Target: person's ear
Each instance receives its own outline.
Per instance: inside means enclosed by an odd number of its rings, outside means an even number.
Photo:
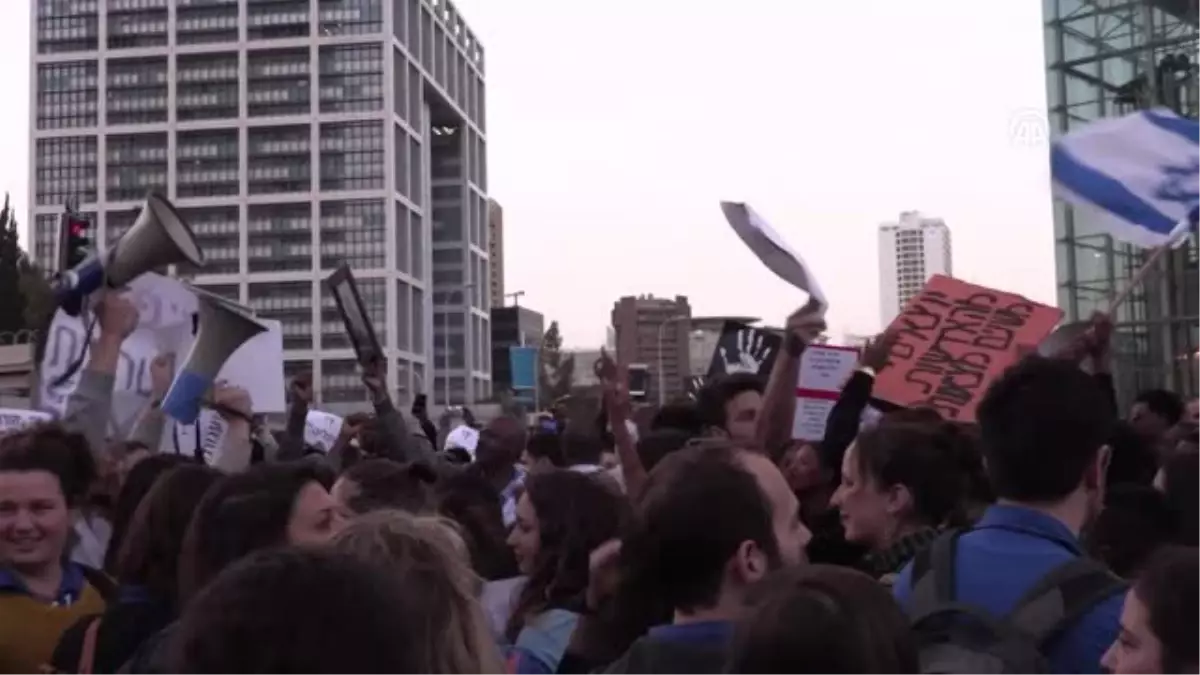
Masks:
[[[1097,490],[1106,484],[1106,478],[1111,460],[1112,452],[1111,447],[1106,444],[1101,446],[1096,454],[1094,459],[1084,476],[1084,487],[1091,491]]]
[[[757,543],[746,539],[738,546],[733,559],[733,570],[738,581],[743,584],[752,584],[762,579],[769,571],[768,559],[765,553]]]
[[[900,517],[911,512],[914,501],[911,493],[907,486],[898,483],[889,487],[884,491],[886,512],[891,516]]]

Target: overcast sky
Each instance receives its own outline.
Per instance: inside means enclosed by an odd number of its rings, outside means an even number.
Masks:
[[[526,291],[521,302],[560,322],[567,344],[588,348],[602,343],[613,301],[624,294],[688,295],[695,314],[753,314],[777,325],[804,298],[761,266],[724,222],[717,202],[723,199],[748,201],[807,259],[829,297],[832,334],[879,330],[877,226],[911,208],[944,219],[952,231],[955,276],[1054,302],[1053,239],[1046,154],[1041,3],[1035,0],[982,3],[957,0],[860,0],[853,2],[630,0],[458,0],[457,5],[486,48],[489,192],[505,206],[506,289]],[[0,0],[0,67],[9,103],[0,108],[0,139],[12,159],[0,166],[0,189],[10,192],[23,219],[28,207],[29,0]]]

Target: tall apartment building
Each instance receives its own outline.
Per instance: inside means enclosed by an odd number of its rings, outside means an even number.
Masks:
[[[901,212],[898,222],[883,223],[879,228],[879,266],[881,323],[884,328],[898,315],[910,298],[918,293],[928,279],[936,273],[952,277],[951,239],[949,229],[942,219],[926,217],[916,211]]]
[[[489,199],[487,220],[488,234],[488,252],[491,265],[490,272],[489,287],[491,302],[494,307],[501,307],[505,306],[504,263],[503,217],[503,209],[500,203],[494,199]]]
[[[178,269],[195,283],[282,322],[287,375],[312,369],[321,401],[330,409],[361,407],[365,397],[350,345],[332,299],[320,282],[343,260],[351,265],[389,361],[389,386],[403,398],[422,389],[440,404],[447,387],[453,404],[490,395],[490,350],[483,49],[478,39],[446,0],[36,0],[33,14],[30,196],[34,254],[44,265],[53,261],[57,220],[66,200],[75,197],[96,228],[100,247],[111,243],[129,227],[146,192],[156,189],[172,199],[190,222],[208,259],[203,269]]]
[[[672,400],[684,394],[686,378],[690,375],[689,344],[691,308],[686,296],[677,296],[673,299],[659,298],[649,295],[621,297],[614,305],[611,316],[615,337],[615,349],[618,359],[625,364],[641,364],[646,366],[649,374],[648,401]]]

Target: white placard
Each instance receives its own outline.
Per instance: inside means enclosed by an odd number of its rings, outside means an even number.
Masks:
[[[139,312],[138,328],[122,343],[114,387],[107,436],[125,439],[140,413],[150,403],[151,389],[150,364],[159,353],[175,353],[177,367],[191,345],[192,318],[198,307],[196,296],[181,282],[148,272],[129,284],[129,293]],[[262,320],[270,329],[248,341],[227,361],[218,378],[245,389],[250,393],[255,412],[277,413],[286,411],[281,325],[278,321]],[[78,373],[58,387],[51,386],[79,356],[85,342],[86,328],[80,318],[71,317],[59,310],[50,327],[41,367],[39,409],[59,418],[65,414],[68,398],[75,391],[81,373],[91,358],[90,348]],[[163,447],[172,450],[173,441]],[[189,440],[188,453],[195,443]],[[93,338],[100,334],[97,326]]]
[[[51,420],[52,416],[48,413],[42,411],[17,409],[0,408],[0,434],[18,430],[37,423]]]
[[[815,305],[822,315],[828,306],[828,302],[817,281],[801,256],[788,246],[771,225],[747,204],[736,202],[721,202],[721,208],[729,224],[743,241],[765,266],[786,282],[809,294],[809,303]]]
[[[479,431],[469,426],[462,424],[449,432],[445,440],[443,449],[460,448],[467,451],[473,459],[479,438]]]
[[[305,444],[319,448],[325,452],[329,452],[333,447],[344,425],[344,418],[331,413],[314,410],[309,410],[307,414],[304,435]]]
[[[811,345],[805,349],[802,356],[796,391],[796,407],[793,426],[793,439],[819,441],[824,437],[827,419],[845,383],[853,372],[858,359],[858,352],[855,348],[825,345]]]
[[[166,436],[162,446],[165,452],[191,457],[195,455],[198,442],[206,465],[213,466],[220,456],[228,426],[224,419],[212,409],[202,409],[195,424],[180,424],[169,419],[164,432]]]

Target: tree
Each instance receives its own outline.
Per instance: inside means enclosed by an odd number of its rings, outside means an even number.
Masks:
[[[574,356],[562,353],[562,339],[557,321],[552,321],[541,342],[539,353],[540,364],[539,381],[539,402],[543,408],[548,408],[556,400],[569,394],[572,390],[574,369]]]
[[[0,298],[5,298],[0,304],[0,333],[11,333],[29,328],[25,320],[26,303],[21,286],[21,272],[25,256],[19,246],[16,219],[6,193],[4,205],[0,213]]]

